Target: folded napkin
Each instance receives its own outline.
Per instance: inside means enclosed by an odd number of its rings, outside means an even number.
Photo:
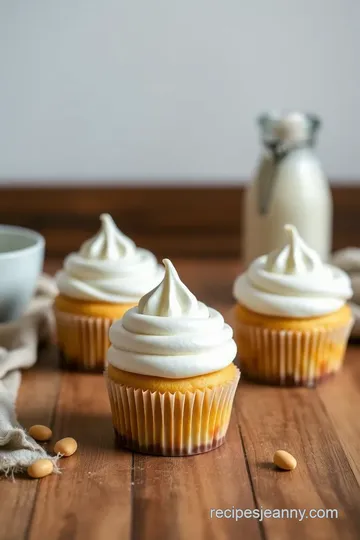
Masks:
[[[37,359],[38,344],[49,340],[54,331],[54,321],[52,311],[53,300],[57,293],[57,289],[54,280],[45,274],[40,277],[35,295],[30,304],[28,309],[20,319],[10,323],[0,324],[0,473],[11,475],[26,468],[37,459],[44,457],[54,458],[48,456],[44,449],[35,442],[26,432],[17,421],[15,409],[15,403],[21,379],[20,369],[27,369],[34,365]]]
[[[355,321],[351,334],[354,337],[360,337],[360,248],[351,247],[337,251],[333,254],[331,262],[349,274],[351,281],[354,294],[350,304]]]

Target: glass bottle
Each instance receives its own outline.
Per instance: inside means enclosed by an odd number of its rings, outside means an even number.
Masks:
[[[264,150],[260,164],[253,180],[248,186],[245,193],[244,224],[244,259],[246,267],[252,260],[277,248],[283,243],[284,224],[294,224],[307,244],[318,252],[324,261],[329,258],[332,236],[332,197],[328,181],[313,150],[316,136],[321,121],[313,114],[291,113],[282,117],[270,114],[264,114],[259,119]]]

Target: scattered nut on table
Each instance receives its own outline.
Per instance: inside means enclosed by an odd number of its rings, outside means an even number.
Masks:
[[[45,441],[49,440],[52,436],[52,430],[48,427],[44,425],[32,425],[28,431],[30,436],[34,438],[35,440],[40,441]]]
[[[72,455],[76,452],[77,448],[77,442],[74,438],[70,437],[66,437],[56,442],[54,446],[54,451],[55,453],[59,453],[66,457],[68,457]]]
[[[27,472],[30,477],[35,478],[42,478],[46,476],[51,474],[53,471],[53,463],[51,460],[47,459],[39,459],[33,463],[27,468]]]
[[[284,450],[277,450],[274,455],[273,457],[273,461],[276,466],[281,469],[290,471],[295,469],[297,465],[297,462],[295,458],[288,452]]]

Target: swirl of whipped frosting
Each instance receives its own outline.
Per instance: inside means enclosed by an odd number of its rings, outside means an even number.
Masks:
[[[236,355],[236,348],[231,327],[225,323],[220,313],[200,302],[196,298],[181,281],[175,268],[168,259],[164,259],[165,273],[163,281],[140,300],[139,305],[127,311],[122,319],[117,321],[111,326],[109,334],[111,346],[108,352],[108,362],[121,370],[144,375],[168,378],[186,378],[210,373],[222,369],[231,363]]]
[[[75,299],[116,303],[129,303],[138,302],[142,295],[152,287],[160,282],[163,276],[163,268],[158,264],[154,255],[145,249],[137,248],[134,242],[123,234],[116,226],[110,215],[103,213],[100,217],[101,223],[101,228],[97,234],[82,245],[78,253],[71,253],[65,258],[63,268],[56,276],[56,280],[60,293]]]
[[[331,265],[323,264],[317,253],[306,245],[299,235],[295,227],[287,224],[284,228],[286,235],[286,240],[283,246],[268,255],[262,256],[255,260],[244,274],[240,275],[235,281],[233,291],[235,298],[243,305],[254,312],[272,316],[287,316],[297,318],[303,318],[322,315],[333,312],[341,308],[352,295],[351,283],[349,277],[340,269]]]

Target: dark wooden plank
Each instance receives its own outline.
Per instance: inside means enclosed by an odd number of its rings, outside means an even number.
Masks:
[[[304,519],[300,522],[296,519],[264,519],[263,524],[267,540],[295,539],[318,540],[354,539],[359,537],[360,525],[360,488],[352,471],[335,430],[324,409],[316,390],[300,389],[281,389],[248,384],[242,381],[237,395],[236,411],[252,478],[258,507],[265,509],[336,509],[339,513],[339,519]],[[286,449],[298,459],[298,465],[294,472],[280,472],[271,465],[273,453],[278,449]]]
[[[233,250],[239,251],[238,233],[240,226],[239,219],[241,190],[228,188],[152,188],[145,187],[130,188],[66,188],[4,188],[0,190],[0,213],[4,222],[25,226],[39,230],[46,237],[49,257],[63,255],[78,248],[80,243],[96,232],[99,224],[98,215],[105,211],[111,213],[120,228],[140,245],[150,249],[160,256],[175,255],[207,256],[220,253],[225,256]]]
[[[134,240],[137,246],[149,249],[155,253],[159,259],[176,257],[185,253],[187,257],[197,258],[203,254],[213,254],[215,245],[217,257],[227,257],[229,250],[239,247],[239,233],[229,233],[224,240],[222,231],[203,231],[199,232],[195,235],[191,235],[188,231],[179,230],[173,231],[166,229],[160,233],[154,233],[150,238],[149,234],[143,231],[130,231],[124,228],[123,231]],[[77,251],[83,242],[95,234],[99,227],[99,223],[95,221],[92,227],[84,229],[72,229],[67,224],[60,228],[48,227],[42,231],[46,238],[47,246],[47,251],[54,257],[59,257],[72,251]],[[118,225],[121,226],[121,220],[117,220]]]
[[[352,345],[348,350],[344,368],[336,377],[319,387],[318,392],[340,440],[350,464],[359,484],[360,484],[360,424],[359,420],[360,406],[360,347]]]
[[[135,455],[134,460],[134,505],[133,532],[135,540],[149,540],[158,538],[187,539],[192,537],[202,539],[255,538],[261,538],[261,528],[255,520],[216,519],[214,512],[210,518],[211,510],[220,509],[242,508],[254,509],[254,500],[240,437],[233,417],[225,445],[219,449],[200,456],[176,459]],[[214,284],[221,284],[226,291],[225,298],[229,299],[234,271],[237,265],[227,261],[199,261],[195,268],[191,261],[177,260],[174,261],[182,279],[198,298],[222,311],[228,303],[221,302]],[[161,512],[156,511],[161,507]]]
[[[189,187],[90,187],[16,188],[6,187],[0,188],[0,213],[2,222],[26,226],[41,231],[46,238],[49,256],[65,256],[68,252],[78,249],[80,244],[97,230],[99,214],[106,211],[113,215],[121,229],[139,244],[151,250],[159,256],[212,257],[239,257],[241,250],[241,217],[244,188],[240,186],[222,187],[219,181],[219,186]],[[334,207],[334,249],[357,244],[360,234],[360,223],[357,217],[360,200],[360,189],[356,187],[333,187]]]
[[[48,477],[40,481],[29,534],[29,540],[51,539],[82,540],[125,540],[130,537],[131,511],[131,474],[132,454],[114,450],[114,441],[109,404],[103,375],[71,373],[63,375],[54,428],[54,441],[66,436],[73,436],[78,442],[78,451],[73,457],[61,459],[62,474]]]
[[[133,540],[156,540],[160,539],[185,540],[192,538],[199,540],[223,540],[241,538],[262,539],[259,524],[254,520],[245,519],[237,521],[234,519],[216,518],[213,509],[254,508],[254,501],[237,426],[233,418],[230,425],[226,442],[222,447],[202,455],[182,458],[151,457],[135,455],[133,508]]]
[[[57,355],[54,347],[48,347],[41,351],[36,368],[24,373],[22,383],[17,402],[17,407],[19,415],[19,420],[26,429],[34,424],[44,424],[52,427],[59,386],[60,374],[55,370],[57,363]],[[21,540],[27,538],[28,529],[35,502],[38,486],[38,481],[29,479],[25,476],[21,476],[12,481],[3,477],[0,480],[0,513],[1,517],[0,540]]]

